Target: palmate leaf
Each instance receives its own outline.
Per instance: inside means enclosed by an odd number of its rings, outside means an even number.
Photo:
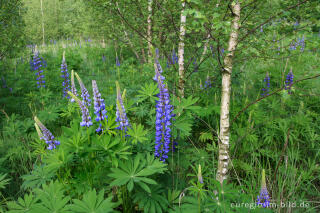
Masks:
[[[101,213],[116,212],[112,209],[118,206],[117,202],[116,204],[111,202],[112,197],[110,197],[106,199],[104,199],[104,190],[102,190],[97,194],[95,189],[93,189],[83,195],[83,199],[82,200],[78,200],[78,199],[73,200],[74,204],[71,205],[70,209],[72,212],[79,213]]]
[[[9,210],[8,213],[30,213],[34,212],[39,211],[41,207],[40,207],[41,205],[37,203],[38,199],[31,193],[30,194],[26,194],[25,193],[24,198],[18,198],[18,200],[17,202],[11,201],[7,203],[7,206]]]
[[[133,195],[134,199],[134,202],[139,204],[139,208],[143,209],[144,212],[149,213],[160,213],[165,212],[168,208],[169,203],[168,201],[163,194],[164,190],[158,185],[157,185],[150,186],[150,192],[148,193],[145,191],[138,191]]]
[[[139,94],[137,95],[139,99],[138,98],[138,102],[143,102],[145,100],[150,99],[148,100],[152,103],[154,103],[156,99],[157,101],[157,97],[154,97],[159,93],[158,89],[157,84],[153,83],[148,84],[146,83],[145,85],[141,87],[141,88],[138,92]]]
[[[41,202],[41,212],[44,213],[50,213],[54,212],[59,213],[71,213],[71,211],[69,211],[69,205],[70,197],[64,195],[64,186],[58,182],[52,182],[51,180],[50,184],[46,185],[44,184],[42,185],[42,189],[35,189],[36,195],[37,193],[37,197]]]
[[[9,183],[10,179],[9,178],[5,178],[7,174],[0,174],[0,189],[4,189],[7,184]]]
[[[56,170],[51,170],[47,167],[44,165],[40,166],[36,166],[31,173],[32,174],[23,175],[22,177],[24,181],[22,185],[23,190],[24,189],[28,189],[28,188],[32,189],[37,188],[51,180],[54,177],[55,173]]]
[[[135,184],[139,185],[142,189],[149,193],[151,193],[150,187],[146,184],[157,184],[153,179],[146,177],[158,173],[163,173],[166,169],[166,164],[160,161],[149,154],[143,155],[145,154],[138,153],[134,158],[130,158],[126,161],[121,161],[118,168],[112,168],[111,171],[112,173],[107,176],[109,176],[115,179],[115,180],[111,182],[110,186],[118,186],[127,185],[127,189],[131,192]]]
[[[131,128],[128,130],[127,134],[131,136],[129,137],[133,140],[132,141],[133,144],[137,144],[139,142],[143,143],[143,142],[147,140],[147,138],[145,137],[148,133],[148,131],[144,129],[143,125],[139,124],[137,125],[134,123],[133,123]]]

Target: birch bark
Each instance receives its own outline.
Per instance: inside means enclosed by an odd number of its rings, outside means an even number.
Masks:
[[[148,51],[148,62],[149,64],[152,60],[152,43],[151,45],[152,35],[152,6],[153,0],[148,0],[148,14],[147,21],[148,25],[147,32]]]
[[[185,75],[184,64],[184,45],[185,47],[184,41],[186,29],[186,16],[184,13],[185,9],[185,5],[186,1],[183,1],[182,4],[181,16],[180,27],[179,43],[178,50],[178,55],[179,73],[179,82],[178,89],[180,98],[183,98],[184,96]]]
[[[223,180],[227,179],[228,168],[229,160],[229,141],[230,137],[229,124],[229,111],[231,88],[231,76],[233,65],[232,61],[238,42],[238,37],[240,24],[240,4],[238,1],[234,1],[231,6],[233,13],[233,18],[232,22],[227,54],[224,59],[224,69],[222,73],[222,95],[221,99],[220,122],[220,131],[219,150],[218,167],[216,179],[222,184]]]

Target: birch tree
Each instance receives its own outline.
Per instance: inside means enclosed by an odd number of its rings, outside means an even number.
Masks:
[[[229,148],[230,131],[229,118],[230,95],[231,93],[231,77],[233,65],[232,61],[234,56],[235,51],[238,43],[238,38],[240,23],[240,4],[237,0],[231,4],[233,16],[230,35],[228,45],[228,51],[226,56],[224,59],[224,69],[222,73],[222,86],[221,97],[220,120],[220,135],[219,146],[218,169],[216,179],[221,183],[227,178],[229,159],[230,161]]]
[[[185,43],[184,43],[186,28],[186,20],[185,7],[186,1],[183,1],[182,4],[181,16],[180,25],[179,43],[178,50],[178,55],[179,73],[179,84],[178,89],[180,98],[183,98],[184,96],[185,73],[184,66],[184,49]]]
[[[147,31],[147,35],[148,51],[148,61],[150,64],[152,57],[152,43],[151,45],[152,35],[152,6],[153,0],[148,0],[148,11],[147,24],[148,22]]]

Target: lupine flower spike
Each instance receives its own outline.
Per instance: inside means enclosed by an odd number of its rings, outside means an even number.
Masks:
[[[68,92],[68,93],[71,97],[72,98],[76,101],[81,109],[82,113],[82,121],[80,122],[80,126],[84,126],[88,127],[94,124],[92,123],[88,108],[87,107],[83,102],[84,101],[79,100],[74,94],[69,91]]]
[[[263,94],[262,92],[262,96],[264,96],[269,95],[270,83],[270,78],[268,72],[266,73],[266,77],[264,78],[265,88],[262,88]]]
[[[102,121],[106,119],[107,119],[107,114],[106,116],[107,110],[106,112],[105,106],[104,99],[101,98],[101,95],[98,89],[98,88],[97,84],[95,80],[92,80],[92,84],[94,100],[94,108],[95,112],[94,112],[96,116],[96,121]],[[99,128],[96,129],[96,132],[100,132],[102,131],[101,126],[101,122]]]
[[[60,76],[65,80],[62,82],[63,90],[63,97],[67,97],[68,99],[71,98],[67,95],[67,91],[70,91],[70,84],[69,75],[66,62],[65,61],[65,50],[63,53],[63,57],[61,67],[61,71],[62,75]]]
[[[262,205],[262,207],[267,208],[265,207],[269,207],[270,203],[270,199],[266,185],[265,171],[263,168],[262,173],[262,178],[260,194],[257,197],[257,205]]]
[[[285,90],[288,90],[288,94],[292,94],[291,87],[292,87],[294,75],[293,76],[292,68],[291,68],[289,73],[287,74],[285,84]]]
[[[160,72],[161,65],[160,65],[157,57],[156,56],[157,69],[154,71],[156,72],[155,79],[156,77],[158,83],[159,93],[158,95],[159,99],[156,103],[156,126],[155,149],[155,157],[159,157],[161,161],[165,162],[165,161],[168,157],[169,147],[170,149],[171,130],[170,125],[171,127],[171,118],[175,115],[171,112],[173,111],[173,107],[170,103],[170,97],[168,91],[168,90],[162,81],[164,79]]]
[[[74,81],[74,72],[72,69],[71,74],[71,92],[74,96],[78,96]],[[75,100],[71,97],[70,101],[73,102],[75,102]]]
[[[90,96],[88,91],[84,85],[81,79],[76,72],[75,75],[80,85],[81,89],[81,96],[83,100],[83,104],[87,106],[88,108],[91,104],[91,101]]]
[[[199,163],[198,168],[198,176],[197,174],[198,178],[198,181],[203,184],[203,181],[201,169],[201,165]]]
[[[119,67],[120,67],[120,62],[118,57],[116,53],[116,66]]]
[[[44,75],[43,74],[44,61],[40,59],[39,54],[39,52],[36,48],[33,58],[33,62],[32,67],[35,72],[36,70],[37,82],[38,88],[45,87]]]
[[[118,81],[116,81],[117,99],[116,105],[117,109],[116,114],[116,121],[118,124],[120,126],[116,128],[124,131],[125,134],[127,130],[130,125],[127,117],[123,103],[123,100],[121,94],[120,87]]]
[[[35,122],[35,126],[37,131],[40,138],[40,140],[44,140],[48,146],[47,149],[50,150],[55,149],[57,145],[60,145],[60,143],[57,139],[56,141],[55,138],[52,134],[40,121],[37,117],[34,117]]]

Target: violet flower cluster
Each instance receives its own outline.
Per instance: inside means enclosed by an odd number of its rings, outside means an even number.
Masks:
[[[212,82],[209,76],[208,74],[206,78],[205,84],[203,87],[201,83],[200,84],[200,89],[204,90],[212,87]]]
[[[45,62],[43,58],[40,59],[38,51],[35,51],[33,58],[31,69],[32,67],[33,71],[36,71],[37,81],[38,88],[45,87],[45,82],[43,73],[43,69],[45,66]]]
[[[106,119],[107,119],[107,114],[106,116],[107,110],[106,112],[105,106],[104,99],[101,98],[101,95],[98,89],[98,88],[97,84],[95,80],[92,80],[92,84],[94,100],[94,112],[96,116],[96,119],[95,119],[97,122],[102,121]],[[102,131],[101,126],[101,122],[100,125],[96,130],[96,132],[100,132]]]
[[[270,83],[270,78],[267,72],[266,75],[266,76],[263,81],[264,81],[265,85],[265,86],[266,87],[262,88],[262,93],[263,91],[262,96],[264,96],[269,95]]]
[[[290,50],[292,51],[297,49],[297,47],[300,47],[300,52],[303,52],[305,48],[305,40],[304,35],[302,38],[298,38],[296,41],[292,41],[290,44],[289,49]]]
[[[79,100],[74,94],[69,91],[68,93],[78,104],[82,112],[82,121],[80,122],[80,126],[84,126],[89,127],[93,124],[91,120],[91,115],[90,117],[89,111],[87,107],[84,103],[84,101]]]
[[[161,67],[158,61],[158,59],[156,56],[157,69],[155,70],[156,72],[154,79],[157,79],[159,91],[158,95],[159,99],[156,103],[156,120],[155,124],[156,128],[155,145],[155,157],[159,157],[161,161],[165,162],[168,157],[168,153],[170,149],[171,135],[171,120],[174,116],[173,111],[173,107],[170,103],[170,98],[169,93],[167,88],[163,82],[164,77],[161,75],[159,67]]]
[[[125,134],[127,130],[130,125],[129,126],[129,121],[127,117],[123,103],[123,101],[121,95],[120,87],[118,82],[116,80],[117,94],[117,102],[116,106],[117,110],[116,111],[116,122],[117,122],[119,126],[116,128],[124,131]]]
[[[67,97],[68,99],[70,98],[67,94],[68,91],[70,91],[70,84],[69,75],[66,62],[65,61],[65,53],[63,53],[63,58],[61,66],[61,71],[62,75],[60,76],[65,80],[62,82],[63,90],[63,97]]]
[[[121,65],[119,60],[117,55],[116,58],[116,66],[119,67],[121,66],[119,65]]]
[[[171,56],[167,61],[167,68],[170,68],[170,66],[178,63],[178,56],[176,54],[175,50],[173,49]]]
[[[257,205],[261,205],[264,209],[265,208],[270,206],[270,199],[268,191],[266,185],[265,171],[263,168],[262,174],[262,178],[261,189],[259,195],[257,197]]]
[[[34,119],[36,123],[36,125],[40,127],[42,133],[40,139],[45,141],[48,146],[47,149],[50,150],[55,149],[57,145],[60,145],[60,143],[57,139],[56,141],[55,138],[52,134],[40,121],[36,116]],[[39,135],[40,137],[40,134]]]
[[[84,101],[82,101],[84,105],[88,107],[91,106],[91,101],[90,96],[88,91],[84,85],[81,79],[77,74],[76,72],[75,74],[76,76],[80,85],[81,89],[81,96],[83,100]]]
[[[293,76],[292,68],[288,74],[287,73],[285,84],[285,90],[289,91],[288,92],[288,94],[292,94],[291,87],[292,87],[294,75]]]

